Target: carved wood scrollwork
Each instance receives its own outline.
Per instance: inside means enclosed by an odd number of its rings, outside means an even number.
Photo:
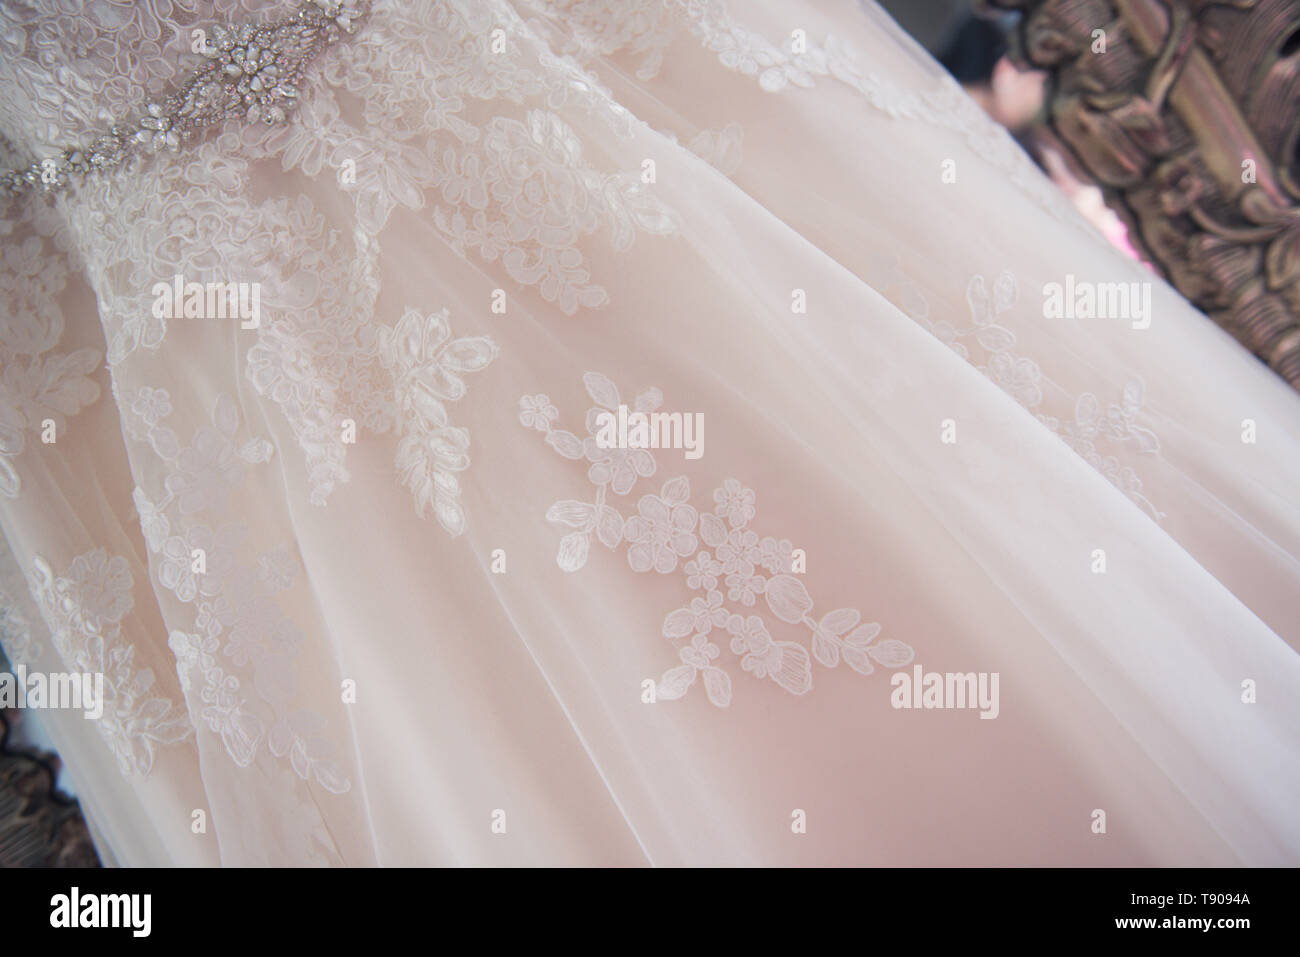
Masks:
[[[1300,391],[1300,0],[985,0],[988,6],[1021,11],[1016,59],[1052,75],[1047,122],[1085,174],[1098,183],[1129,228],[1132,239],[1184,295]]]

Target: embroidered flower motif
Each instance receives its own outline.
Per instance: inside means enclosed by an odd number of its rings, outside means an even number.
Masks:
[[[695,555],[685,566],[688,588],[713,592],[717,586],[717,576],[722,573],[722,566],[707,550],[701,549]]]
[[[110,556],[102,549],[95,549],[74,559],[65,577],[70,600],[77,606],[80,614],[103,623],[117,623],[134,604],[131,596],[132,578],[125,557]]]
[[[109,743],[123,774],[149,775],[157,747],[185,740],[192,730],[186,712],[175,710],[170,699],[149,693],[155,689],[155,678],[151,669],[135,667],[133,646],[122,638],[120,624],[133,607],[133,580],[126,559],[98,548],[75,557],[65,575],[56,575],[49,563],[38,555],[33,561],[31,591],[49,627],[53,643],[67,665],[87,675],[103,675],[103,714],[96,724]]]
[[[624,536],[630,544],[627,554],[630,566],[636,571],[643,572],[652,569],[662,574],[672,573],[677,567],[679,558],[687,558],[694,554],[699,544],[694,532],[698,519],[697,511],[686,502],[690,488],[683,477],[666,482],[660,495],[649,494],[641,497],[637,507],[638,514],[627,519],[624,528]]]
[[[165,389],[157,388],[143,387],[135,393],[131,401],[130,406],[131,411],[142,419],[146,425],[151,427],[170,414],[172,410],[169,393]]]
[[[811,690],[812,680],[809,656],[805,647],[795,642],[777,642],[772,639],[761,617],[753,615],[744,618],[733,614],[727,628],[733,635],[730,645],[733,652],[742,656],[741,668],[759,678],[768,677],[792,694],[801,695]]]
[[[760,544],[758,562],[764,569],[773,574],[789,574],[794,572],[793,543],[788,540],[778,540],[768,536],[763,538]]]
[[[753,491],[742,487],[739,482],[733,479],[727,479],[722,487],[714,491],[715,512],[725,517],[733,527],[743,526],[755,516],[754,504],[755,498]]]
[[[597,172],[584,162],[580,137],[551,109],[530,109],[522,120],[499,116],[488,122],[477,145],[449,146],[433,152],[434,166],[428,178],[439,189],[446,206],[435,207],[433,220],[459,251],[477,247],[486,261],[500,261],[511,278],[524,285],[536,286],[541,296],[570,315],[582,308],[596,308],[608,301],[606,289],[590,282],[590,272],[576,242],[604,226],[611,229],[613,248],[623,252],[631,247],[637,230],[663,235],[677,231],[677,219],[633,174],[623,171],[608,175]]]
[[[712,663],[721,655],[718,647],[701,634],[679,649],[679,658],[684,664],[666,672],[656,688],[656,697],[672,700],[682,697],[700,674],[703,674],[706,693],[711,703],[718,707],[728,707],[732,692],[729,674]]]
[[[1035,408],[1042,401],[1041,372],[1038,364],[1027,358],[1013,356],[1005,352],[1000,352],[989,356],[986,369],[988,375],[1001,389],[1026,408]]]
[[[549,397],[543,394],[532,396],[525,396],[520,399],[520,422],[527,427],[545,431],[558,415],[558,409],[550,402]]]
[[[291,621],[283,614],[273,596],[266,594],[248,594],[240,591],[240,601],[232,603],[221,603],[216,612],[227,637],[223,652],[239,667],[271,657],[283,649],[295,647],[301,640],[301,635]]]
[[[717,543],[715,551],[723,572],[728,578],[735,577],[747,579],[754,575],[754,566],[762,557],[757,533],[745,528],[735,527],[722,542]]]
[[[213,654],[220,645],[216,641],[223,629],[222,620],[230,615],[230,601],[224,596],[218,596],[209,601],[198,601],[195,624],[199,631],[213,640]]]
[[[229,490],[241,480],[243,472],[233,442],[237,424],[237,414],[232,401],[225,399],[216,403],[214,414],[214,426],[201,426],[195,433],[191,444],[176,455],[175,468],[167,477],[165,485],[168,491],[178,499],[182,514],[192,514],[202,511],[223,512],[227,506]]]
[[[588,470],[588,479],[595,485],[608,485],[617,495],[626,495],[635,485],[639,477],[648,477],[654,473],[654,459],[646,449],[602,449],[593,435],[583,439],[583,454],[593,463]]]
[[[265,728],[260,718],[245,709],[246,699],[242,696],[240,681],[215,664],[214,658],[219,642],[214,636],[205,638],[176,630],[171,633],[168,644],[177,657],[178,675],[186,691],[191,693],[193,686],[193,673],[197,672],[202,683],[199,690],[199,715],[210,730],[219,735],[227,752],[238,768],[251,765],[265,736]]]
[[[159,581],[167,589],[174,592],[181,601],[190,602],[200,595],[209,596],[219,594],[223,586],[223,579],[235,565],[235,550],[243,539],[243,529],[238,526],[226,526],[216,532],[206,525],[192,525],[182,535],[170,536],[162,543],[158,571]]]
[[[588,471],[588,479],[595,485],[609,487],[616,495],[626,495],[635,485],[639,478],[653,476],[656,466],[653,455],[647,449],[631,448],[604,448],[597,439],[603,414],[608,413],[617,414],[620,402],[617,392],[607,380],[603,384],[595,378],[584,378],[590,395],[596,400],[597,407],[588,410],[585,422],[588,436],[581,441],[581,452],[592,464]],[[655,388],[639,394],[634,401],[635,411],[648,414],[657,409],[662,399],[662,394]],[[564,447],[571,446],[576,438],[565,432],[551,430],[547,422],[548,440],[567,457],[575,457],[566,453]],[[555,444],[562,439],[561,445]]]
[[[900,640],[876,641],[881,629],[877,623],[860,624],[860,613],[854,609],[837,609],[818,620],[812,617],[813,601],[795,573],[791,541],[760,536],[747,526],[755,514],[755,494],[732,478],[713,491],[714,511],[700,513],[691,505],[689,480],[683,475],[666,481],[659,493],[640,496],[636,513],[626,518],[606,501],[613,482],[613,471],[596,473],[594,501],[560,500],[547,509],[546,520],[570,528],[560,542],[556,563],[566,572],[575,572],[587,564],[593,535],[611,551],[626,542],[628,563],[634,571],[672,572],[681,564],[688,589],[704,592],[664,617],[662,635],[674,641],[689,639],[677,649],[681,664],[665,672],[656,687],[656,696],[671,700],[682,697],[701,675],[709,702],[727,708],[733,691],[728,673],[716,663],[721,653],[708,635],[723,628],[732,635],[728,648],[741,659],[741,669],[759,678],[768,678],[791,694],[804,695],[812,686],[811,662],[814,657],[826,667],[836,667],[842,659],[862,674],[872,673],[872,660],[893,668],[910,663],[914,649]],[[521,400],[521,424],[545,433],[545,441],[562,456],[575,462],[584,458],[582,443],[571,433],[553,427],[554,415],[530,415],[543,404],[540,396]],[[812,636],[812,653],[800,642],[774,639],[762,615],[741,616],[725,606],[727,600],[753,607],[762,594],[769,612],[783,624],[805,627]],[[588,372],[582,377],[588,393],[601,409],[614,410],[621,404],[617,387],[602,374]],[[663,400],[659,389],[649,389],[636,396],[638,410],[656,409]],[[725,575],[727,597],[718,588],[718,578]],[[648,452],[647,474],[654,473],[654,457]],[[772,577],[758,574],[756,565],[764,568]]]
[[[459,484],[454,474],[468,467],[469,432],[451,424],[446,403],[461,399],[467,391],[462,375],[484,369],[499,352],[495,343],[487,337],[452,338],[447,310],[425,316],[409,308],[392,330],[381,330],[379,341],[380,360],[392,376],[396,391],[400,438],[394,463],[403,483],[412,491],[416,512],[423,517],[431,508],[442,526],[453,535],[460,535],[465,529],[465,515],[459,501]]]
[[[700,635],[708,635],[714,627],[722,628],[727,625],[730,615],[723,605],[723,595],[717,591],[710,591],[706,598],[693,598],[687,607],[674,613],[675,618],[671,628],[684,634],[692,631]]]
[[[983,276],[975,275],[968,282],[966,296],[972,325],[958,329],[944,319],[933,323],[921,313],[928,314],[928,306],[913,317],[981,372],[1077,452],[1081,457],[1157,520],[1164,514],[1145,496],[1141,479],[1131,465],[1121,465],[1117,455],[1104,455],[1096,443],[1133,447],[1140,454],[1159,454],[1160,444],[1154,432],[1136,423],[1146,393],[1143,381],[1136,377],[1124,384],[1119,401],[1102,412],[1102,403],[1095,394],[1086,392],[1077,396],[1070,421],[1043,413],[1044,377],[1038,364],[1014,351],[1018,340],[1013,331],[998,320],[1013,309],[1018,300],[1018,281],[1015,275],[1007,270],[997,276],[991,292]],[[974,354],[963,342],[979,347]],[[982,364],[974,355],[983,355]]]
[[[725,582],[728,588],[728,598],[733,601],[738,601],[747,606],[755,604],[756,596],[763,593],[765,589],[766,579],[759,575],[751,575],[733,574],[727,576]]]
[[[299,568],[291,550],[284,545],[241,559],[249,533],[243,524],[212,526],[179,522],[176,534],[169,534],[176,517],[164,513],[171,506],[184,515],[179,493],[194,486],[171,481],[181,468],[182,449],[175,434],[159,421],[148,428],[147,441],[172,471],[162,483],[172,492],[157,506],[138,488],[134,495],[147,542],[157,558],[158,581],[184,602],[195,602],[194,632],[172,630],[167,644],[175,652],[177,676],[195,714],[220,740],[231,760],[239,767],[250,767],[264,751],[287,761],[298,777],[339,795],[352,786],[333,758],[334,746],[326,736],[324,719],[296,703],[293,659],[303,638],[297,626],[283,611],[274,595],[293,586]],[[217,435],[232,448],[239,425],[237,407],[223,394],[214,402],[213,427],[200,426],[190,448],[201,446],[199,434]],[[272,450],[269,441],[254,436],[234,453],[249,465],[267,462]]]

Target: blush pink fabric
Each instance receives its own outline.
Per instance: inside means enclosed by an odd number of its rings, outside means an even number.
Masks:
[[[1300,863],[1300,447],[1298,397],[1165,284],[1108,244],[1011,142],[874,5],[761,2],[384,2],[309,67],[296,112],[284,128],[229,123],[210,136],[27,206],[5,225],[3,379],[6,652],[35,669],[106,671],[112,720],[44,712],[107,860],[133,864],[808,865],[1196,865]],[[137,6],[116,29],[36,2],[34,19],[10,25],[29,45],[2,59],[4,131],[18,155],[44,156],[105,114],[119,117],[192,67],[190,28],[284,15],[252,2]],[[703,452],[610,453],[589,441],[590,411],[619,406],[703,415]],[[155,282],[258,282],[260,322],[155,316]],[[893,707],[891,676],[924,672],[999,675],[999,712]],[[1075,281],[1150,284],[1150,318],[1048,318],[1044,288]],[[90,33],[90,53],[50,39]]]

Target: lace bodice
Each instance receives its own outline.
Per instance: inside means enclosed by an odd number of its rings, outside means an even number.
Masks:
[[[0,128],[7,151],[16,155],[23,147],[35,156],[28,162],[11,162],[10,172],[0,177],[0,191],[16,193],[30,187],[46,192],[59,189],[83,174],[111,169],[129,161],[134,151],[174,150],[188,144],[209,127],[231,118],[280,124],[297,103],[298,86],[311,59],[342,34],[353,33],[368,4],[341,0],[305,0],[295,10],[274,13],[264,8],[257,16],[231,3],[206,11],[167,3],[164,10],[152,1],[145,4],[92,3],[87,11],[64,10],[57,4],[15,4],[0,9],[10,23],[2,41],[10,46],[8,111],[0,111]],[[198,19],[202,14],[239,16],[237,23]]]
[[[259,0],[87,0],[8,0],[0,6],[0,78],[7,93],[0,101],[0,129],[13,147],[34,160],[54,155],[89,133],[131,118],[151,94],[155,96],[203,63],[202,55],[193,51],[194,29],[210,35],[213,24],[267,17],[273,10]]]

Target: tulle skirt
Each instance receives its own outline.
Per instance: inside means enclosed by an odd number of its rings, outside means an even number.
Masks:
[[[309,71],[288,125],[227,124],[209,138],[91,182],[30,214],[7,239],[12,302],[34,306],[7,318],[6,384],[27,392],[1,520],[8,545],[5,650],[34,669],[105,673],[105,718],[45,712],[104,855],[113,863],[641,865],[1293,864],[1300,860],[1300,527],[1298,398],[1160,279],[1096,235],[999,129],[874,7],[834,4],[439,2],[377,3]],[[160,301],[180,283],[257,283],[259,314],[209,318]],[[26,252],[47,262],[43,281],[15,263]],[[40,441],[41,418],[57,419],[57,441]]]

